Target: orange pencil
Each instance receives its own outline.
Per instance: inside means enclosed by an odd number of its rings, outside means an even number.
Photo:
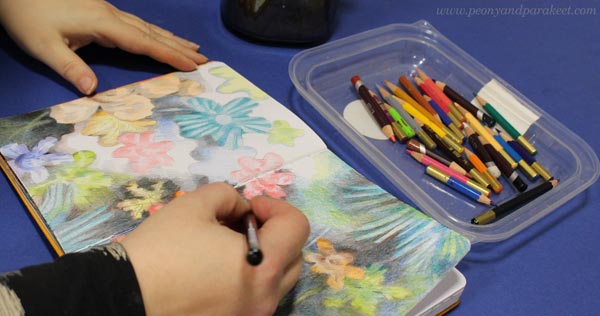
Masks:
[[[492,189],[496,193],[500,193],[503,188],[499,181],[493,176],[487,167],[479,158],[479,157],[472,152],[467,148],[465,148],[465,155],[471,163],[486,179],[489,183]]]
[[[400,84],[404,87],[416,102],[417,102],[431,113],[437,119],[441,121],[441,119],[438,114],[436,110],[429,104],[429,102],[424,99],[422,94],[419,91],[406,76],[402,75],[399,79]]]

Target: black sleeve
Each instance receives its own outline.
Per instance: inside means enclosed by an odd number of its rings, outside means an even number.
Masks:
[[[64,255],[51,263],[28,267],[23,269],[0,276],[0,315],[126,315],[136,316],[145,314],[141,292],[132,266],[123,247],[118,242],[85,252]]]

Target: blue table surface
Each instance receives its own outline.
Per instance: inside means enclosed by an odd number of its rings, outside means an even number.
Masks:
[[[598,1],[557,1],[550,2],[488,1],[483,4],[472,1],[444,1],[340,0],[332,40],[393,23],[410,23],[424,18],[452,41],[516,88],[550,115],[558,119],[587,142],[598,155],[600,147],[599,126],[596,120],[600,111],[600,7]],[[596,315],[600,287],[600,184],[595,184],[535,224],[506,241],[476,245],[457,267],[468,279],[461,304],[450,314],[460,315]],[[286,106],[296,102],[301,106],[310,106],[297,93],[288,75],[288,64],[292,56],[307,47],[271,46],[247,42],[228,32],[220,20],[219,1],[158,1],[154,0],[134,1],[114,0],[116,6],[202,45],[201,51],[212,59],[224,61]],[[45,66],[22,53],[3,33],[0,37],[0,93],[3,99],[0,106],[0,116],[12,115],[45,107],[80,97],[74,89]],[[0,195],[2,203],[0,214],[0,272],[53,260],[52,253],[15,192],[4,176],[0,176]],[[89,62],[100,80],[99,92],[174,70],[147,58],[90,45],[79,52]],[[402,193],[356,155],[356,151],[346,143],[337,141],[335,132],[321,121],[303,117],[323,138],[331,149],[365,175],[401,199],[405,199]],[[442,14],[442,8],[539,8],[565,8],[570,6],[573,13],[576,8],[591,8],[596,11],[586,15],[552,14],[491,16],[482,14],[473,16]]]

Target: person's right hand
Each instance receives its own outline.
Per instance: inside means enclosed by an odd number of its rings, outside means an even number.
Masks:
[[[220,183],[205,185],[174,200],[147,219],[121,242],[125,248],[134,267],[140,286],[147,315],[208,315],[212,316],[245,315],[273,315],[279,301],[291,289],[298,279],[302,266],[301,250],[309,235],[309,225],[305,216],[297,209],[284,201],[261,197],[254,198],[248,203],[229,184]],[[230,228],[241,222],[244,214],[250,211],[254,212],[258,221],[263,224],[258,231],[258,238],[264,257],[260,265],[252,266],[246,262],[247,244],[245,235]]]
[[[104,0],[0,0],[0,21],[8,33],[23,50],[47,65],[68,81],[78,88],[80,92],[87,95],[95,91],[98,79],[92,70],[74,51],[93,42],[106,47],[117,47],[131,53],[147,55],[157,60],[168,64],[179,70],[192,71],[200,64],[205,63],[208,59],[203,55],[198,53],[199,45],[179,37],[134,15],[120,10]]]

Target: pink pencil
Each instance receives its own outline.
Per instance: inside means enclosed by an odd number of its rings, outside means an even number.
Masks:
[[[426,166],[433,166],[438,169],[450,175],[455,178],[461,182],[466,184],[469,178],[452,169],[432,158],[424,154],[407,149],[407,152],[416,160],[422,164]]]
[[[407,149],[407,151],[414,159],[418,161],[422,164],[426,166],[431,166],[449,175],[456,180],[480,192],[486,196],[490,196],[491,191],[474,181],[468,178],[456,171],[452,169],[432,158],[424,154],[418,152],[412,151]]]

